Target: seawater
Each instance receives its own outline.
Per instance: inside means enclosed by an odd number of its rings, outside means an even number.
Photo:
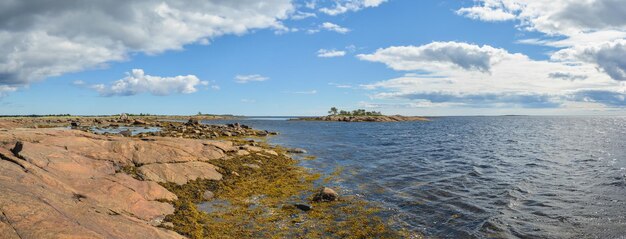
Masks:
[[[316,160],[303,160],[302,165],[327,174],[342,168],[334,185],[342,188],[344,194],[356,195],[381,204],[387,211],[382,215],[408,229],[439,238],[626,238],[626,117],[570,116],[548,117],[505,116],[499,117],[440,117],[428,122],[363,123],[294,121],[253,119],[235,121],[261,129],[280,132],[278,136],[271,137],[269,142],[287,147],[305,148]],[[236,122],[232,121],[206,121],[211,124]]]

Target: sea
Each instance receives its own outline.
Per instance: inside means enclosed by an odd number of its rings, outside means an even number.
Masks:
[[[259,117],[232,121],[205,121],[209,124],[217,124],[237,122],[257,128],[281,133],[269,138],[269,142],[286,147],[304,149],[316,159],[301,161],[302,166],[323,174],[338,174],[329,186],[339,188],[341,194],[357,196],[377,204],[385,209],[381,215],[396,226],[434,238],[626,238],[626,117],[612,116],[498,116],[494,117],[435,117],[427,122],[354,123],[338,122],[294,121],[284,117],[263,118]]]

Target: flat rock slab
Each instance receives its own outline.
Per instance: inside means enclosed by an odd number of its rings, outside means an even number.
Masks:
[[[9,129],[0,131],[0,238],[185,238],[172,231],[157,227],[165,216],[174,212],[173,206],[161,200],[172,201],[178,197],[157,183],[172,182],[180,184],[199,178],[218,180],[222,178],[216,167],[206,161],[227,157],[226,153],[238,150],[229,142],[186,139],[157,138],[147,141],[135,138],[103,136],[74,130],[54,129]],[[122,172],[121,167],[143,165],[136,170],[145,176],[143,181]],[[21,150],[10,151],[20,141]]]
[[[181,185],[185,184],[190,181],[198,179],[221,180],[223,176],[217,171],[217,167],[209,163],[194,161],[196,162],[176,163],[150,164],[139,167],[138,169],[145,179],[157,182],[172,182]]]

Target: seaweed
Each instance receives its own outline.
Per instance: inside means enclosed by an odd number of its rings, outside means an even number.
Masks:
[[[178,196],[178,200],[174,202],[175,213],[166,217],[164,221],[172,223],[174,231],[190,238],[362,238],[405,238],[409,236],[407,232],[391,226],[378,215],[381,208],[372,203],[353,197],[341,197],[339,201],[314,203],[309,200],[322,176],[297,165],[298,161],[286,156],[280,147],[272,149],[280,152],[278,156],[260,153],[212,161],[224,176],[221,181],[203,180],[195,180],[183,185],[163,182],[163,186]],[[214,192],[217,199],[230,202],[227,209],[209,213],[199,210],[197,204],[204,201],[203,194],[206,190]],[[302,203],[310,203],[311,210],[304,211],[295,206]],[[257,164],[260,168],[247,167],[243,164]]]

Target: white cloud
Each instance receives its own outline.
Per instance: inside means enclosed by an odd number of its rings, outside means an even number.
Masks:
[[[565,61],[582,62],[595,65],[616,80],[621,81],[626,80],[626,42],[626,7],[623,0],[586,0],[582,1],[566,0],[478,0],[479,6],[458,9],[457,13],[476,19],[487,21],[516,19],[519,23],[518,27],[524,30],[541,32],[545,34],[545,38],[522,39],[517,43],[533,44],[564,48],[550,53],[553,60]],[[510,15],[499,20],[498,14],[503,12]]]
[[[318,57],[325,58],[340,57],[345,56],[346,52],[344,51],[337,50],[333,49],[320,49],[319,51],[318,49],[317,55]]]
[[[252,75],[236,75],[234,78],[235,82],[243,84],[245,83],[252,82],[259,82],[268,80],[270,78],[262,76],[258,74],[254,74]]]
[[[278,30],[285,29],[280,20],[288,18],[295,8],[289,0],[245,0],[233,1],[211,0],[174,1],[168,0],[147,0],[111,2],[107,1],[89,1],[78,4],[74,1],[53,1],[35,0],[31,1],[0,1],[0,85],[7,87],[17,87],[50,77],[92,68],[102,67],[111,62],[126,60],[133,53],[157,54],[164,51],[182,49],[184,45],[192,43],[208,44],[214,38],[228,34],[241,35],[255,29],[273,28]]]
[[[319,11],[329,15],[333,16],[345,13],[351,11],[353,12],[361,10],[365,8],[376,7],[388,0],[332,0],[332,7],[324,7],[319,9]]]
[[[618,40],[611,42],[607,42],[596,45],[585,45],[564,49],[557,52],[552,55],[552,59],[566,61],[580,61],[594,64],[605,72],[614,79],[620,81],[626,81],[626,40]]]
[[[585,63],[570,64],[566,62],[533,60],[524,55],[510,53],[505,50],[486,46],[479,46],[465,43],[447,42],[437,42],[421,46],[393,47],[378,50],[372,54],[357,56],[363,60],[381,62],[396,70],[403,71],[417,71],[429,73],[408,73],[401,77],[363,85],[362,88],[372,92],[371,97],[376,100],[407,100],[414,103],[419,101],[422,106],[427,102],[440,104],[462,105],[474,107],[561,107],[571,101],[581,100],[581,97],[572,97],[583,92],[594,92],[586,95],[595,97],[596,102],[614,106],[620,104],[614,98],[626,92],[626,85],[613,80],[602,72],[598,71],[596,65]],[[600,97],[602,92],[612,96],[607,100]],[[570,80],[554,80],[568,76]]]
[[[291,19],[296,20],[302,20],[304,19],[313,17],[314,18],[318,16],[315,13],[307,12],[296,11],[291,17]]]
[[[241,99],[241,102],[244,103],[256,103],[256,100],[250,99]]]
[[[2,97],[6,96],[7,93],[16,91],[17,89],[18,88],[9,86],[5,85],[0,85],[0,97]]]
[[[520,54],[511,54],[503,49],[494,48],[490,46],[479,46],[465,43],[453,42],[435,42],[420,46],[397,46],[381,49],[372,54],[360,54],[356,56],[360,59],[375,62],[380,62],[395,70],[420,70],[432,72],[439,71],[452,67],[468,70],[474,70],[484,72],[489,72],[492,65],[509,58],[524,60],[526,57]]]
[[[97,84],[90,87],[104,96],[130,96],[145,93],[162,96],[168,95],[176,93],[188,94],[196,92],[199,85],[203,85],[207,86],[209,82],[199,80],[195,75],[191,75],[170,77],[165,77],[146,75],[142,69],[133,69],[125,78],[115,81],[111,85]]]
[[[350,29],[343,27],[333,23],[328,22],[324,22],[320,27],[320,29],[337,32],[337,33],[344,34],[350,31]]]

